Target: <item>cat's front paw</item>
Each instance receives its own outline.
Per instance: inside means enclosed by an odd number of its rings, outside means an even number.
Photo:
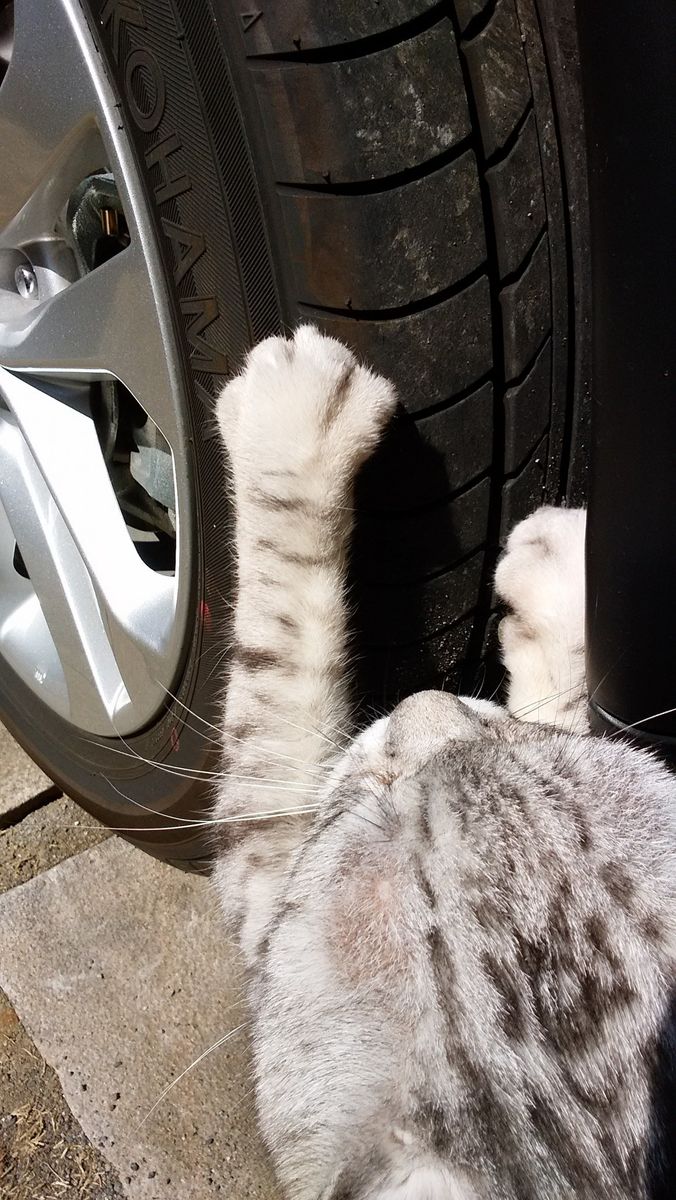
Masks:
[[[517,525],[509,536],[505,552],[497,567],[495,581],[497,594],[509,610],[499,626],[503,658],[509,676],[508,707],[512,714],[526,720],[555,724],[567,729],[582,730],[586,728],[584,647],[585,576],[584,571],[585,510],[543,507]]]
[[[303,325],[290,340],[279,336],[267,339],[252,350],[242,373],[225,388],[218,404],[218,420],[235,476],[261,480],[265,476],[275,476],[283,486],[284,477],[313,470],[327,487],[350,480],[364,460],[373,452],[397,404],[391,384],[358,363],[354,355],[337,340],[321,334],[312,326]]]

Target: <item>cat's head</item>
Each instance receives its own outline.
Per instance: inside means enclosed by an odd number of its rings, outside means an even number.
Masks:
[[[552,1073],[542,1046],[541,1016],[524,980],[534,948],[616,921],[641,885],[626,867],[613,879],[614,865],[626,858],[654,882],[666,868],[650,836],[655,805],[668,806],[674,781],[650,759],[619,744],[518,723],[490,704],[455,699],[444,693],[424,693],[409,699],[355,740],[331,776],[322,813],[299,854],[260,956],[251,995],[260,1120],[282,1181],[293,1200],[470,1200],[488,1193],[465,1164],[483,1162],[482,1179],[491,1180],[491,1159],[508,1163],[516,1145],[531,1145],[533,1161],[543,1152],[536,1126],[530,1135],[532,1095]],[[638,1037],[655,1015],[647,1011],[621,1028],[622,1036]],[[627,987],[638,987],[630,972],[651,972],[638,949],[627,971]],[[526,1046],[532,1079],[522,1065]],[[622,809],[625,823],[608,820]],[[579,1137],[589,1137],[587,1117]],[[575,998],[575,966],[569,986]]]

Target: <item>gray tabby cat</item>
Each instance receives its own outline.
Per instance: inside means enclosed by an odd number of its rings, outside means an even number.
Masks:
[[[511,713],[550,725],[521,722],[490,703],[428,692],[412,697],[351,741],[344,586],[354,475],[375,447],[396,403],[392,390],[336,342],[305,326],[290,340],[270,339],[253,351],[242,375],[228,386],[218,406],[236,504],[239,589],[223,730],[226,773],[215,811],[222,831],[216,874],[225,912],[246,957],[260,1123],[285,1194],[293,1200],[562,1200],[656,1197],[668,1141],[666,1104],[669,999],[674,977],[676,833],[673,777],[651,757],[615,740],[592,739],[583,730],[583,513],[545,508],[513,531],[497,576],[498,591],[513,611],[502,626]]]

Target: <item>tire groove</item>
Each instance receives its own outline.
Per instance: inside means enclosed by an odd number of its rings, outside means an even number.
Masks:
[[[488,171],[504,162],[512,152],[519,140],[530,115],[534,110],[534,103],[532,95],[513,129],[504,143],[485,160],[485,169]]]
[[[486,530],[486,550],[479,588],[476,616],[466,647],[466,663],[470,665],[481,658],[491,604],[492,582],[497,557],[502,516],[502,493],[505,452],[505,434],[504,393],[506,386],[504,363],[504,345],[498,256],[493,221],[493,212],[478,110],[469,63],[466,57],[457,14],[452,3],[449,7],[460,54],[460,59],[472,127],[476,132],[476,152],[487,255],[486,270],[490,291],[494,378],[493,401],[493,450],[490,474],[490,491]],[[487,20],[481,29],[488,26]]]
[[[470,134],[442,153],[417,165],[378,179],[357,181],[342,184],[277,181],[276,186],[280,194],[289,195],[301,195],[311,193],[329,196],[365,196],[394,190],[432,175],[450,165],[470,150],[475,148],[475,138]]]
[[[467,44],[480,36],[489,24],[493,17],[497,6],[498,0],[489,0],[489,2],[483,10],[470,20],[463,33],[460,43],[462,45]]]
[[[384,595],[392,591],[400,591],[434,582],[448,575],[453,575],[486,548],[483,542],[467,552],[460,558],[412,582],[407,580],[396,580],[381,584],[377,583],[367,583],[366,588],[369,594],[380,593]]]
[[[428,516],[442,511],[455,501],[462,498],[478,484],[490,476],[490,472],[484,469],[478,472],[459,487],[449,492],[441,499],[437,499],[421,505],[403,510],[395,509],[364,509],[361,514],[362,519],[387,523],[400,520],[404,517],[413,517]]]
[[[304,314],[324,316],[329,315],[341,317],[348,320],[381,321],[396,320],[428,310],[460,294],[473,285],[486,274],[486,264],[482,263],[454,284],[435,293],[431,296],[424,297],[405,305],[379,309],[357,309],[350,307],[342,307],[324,306],[300,300],[298,306]]]
[[[456,617],[446,625],[426,636],[417,639],[411,642],[397,644],[396,653],[407,650],[412,650],[429,644],[447,634],[478,610],[470,607],[470,609]],[[381,654],[390,651],[394,648],[388,644],[383,644],[370,644],[364,647],[365,651]]]
[[[544,223],[536,235],[532,244],[523,259],[515,269],[502,277],[500,284],[500,292],[509,287],[519,282],[528,269],[543,240],[548,235],[548,224],[545,218]]]
[[[412,416],[413,421],[416,422],[445,412],[482,389],[486,384],[494,381],[494,372],[492,368],[479,377],[466,387],[451,395],[448,399],[418,410]]]
[[[550,329],[545,335],[528,362],[517,376],[510,378],[507,382],[507,388],[511,390],[521,385],[527,378],[543,350],[552,337],[552,333]]]
[[[528,467],[537,454],[541,449],[543,440],[548,437],[550,430],[550,422],[538,433],[538,439],[535,446],[528,452],[526,456],[514,470],[504,476],[504,480],[505,484],[519,478]]]
[[[561,449],[561,464],[558,494],[559,503],[567,499],[572,456],[576,409],[575,398],[575,383],[577,340],[575,336],[575,280],[571,228],[567,215],[569,211],[568,184],[565,168],[566,164],[559,116],[555,100],[556,95],[548,54],[543,55],[546,76],[552,102],[551,107],[560,167],[560,180],[563,204],[566,266],[566,291],[568,310],[568,317],[566,398]],[[546,43],[541,14],[536,3],[534,10],[540,37],[543,47]],[[517,7],[517,16],[520,22],[520,15]],[[527,59],[527,64],[530,75],[530,66]],[[545,191],[545,205],[547,200]]]
[[[247,55],[248,65],[255,70],[258,63],[267,64],[278,62],[282,67],[284,63],[295,64],[306,64],[340,62],[362,57],[395,46],[411,39],[433,27],[446,15],[446,0],[442,0],[425,12],[395,27],[366,36],[358,40],[305,50],[298,48],[295,52],[285,51]]]

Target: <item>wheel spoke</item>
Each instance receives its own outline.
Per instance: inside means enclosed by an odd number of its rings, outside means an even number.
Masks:
[[[0,494],[50,629],[56,623],[61,631],[65,613],[60,597],[66,598],[71,609],[70,630],[77,648],[76,674],[84,674],[83,659],[90,663],[90,675],[96,682],[107,673],[97,668],[111,655],[118,671],[118,692],[123,681],[130,696],[156,687],[163,674],[163,663],[173,633],[176,595],[175,579],[155,573],[141,561],[128,534],[99,447],[96,431],[84,399],[78,405],[69,392],[69,404],[60,399],[56,390],[43,384],[36,386],[3,370],[0,374],[0,391],[14,416],[24,444],[19,454],[9,420],[1,421],[5,436]],[[92,598],[100,615],[94,624],[103,630],[109,651],[101,655],[100,637],[93,652],[82,631],[91,619]],[[29,534],[37,527],[42,531],[37,538],[39,562],[34,561],[36,541]],[[60,532],[51,551],[47,543],[52,537],[52,528]],[[70,644],[71,639],[60,632],[57,645]],[[103,688],[102,701],[110,703],[109,689]]]
[[[174,406],[171,402],[172,390],[159,326],[155,316],[152,289],[144,259],[137,244],[132,244],[113,258],[49,298],[3,323],[0,351],[0,365],[13,370],[74,380],[100,378],[110,375],[120,379],[157,424],[172,448],[180,441]]]
[[[11,61],[0,92],[0,144],[3,148],[3,169],[0,175],[0,228],[11,227],[14,244],[42,229],[41,214],[64,203],[74,184],[98,165],[92,158],[97,144],[95,118],[95,95],[74,28],[63,5],[57,0],[22,0],[16,7],[14,40]],[[18,216],[28,201],[28,206],[21,220]],[[16,239],[17,228],[23,236]]]
[[[103,628],[94,592],[88,573],[19,430],[7,420],[0,420],[0,495],[14,535],[21,550],[35,592],[4,611],[0,632],[0,648],[9,662],[21,671],[26,636],[30,636],[35,647],[30,680],[46,684],[53,700],[56,696],[63,716],[102,732],[109,729],[111,717],[125,700],[123,684]],[[39,636],[40,611],[54,641]],[[49,652],[58,645],[58,656]],[[58,683],[62,674],[64,687]]]

